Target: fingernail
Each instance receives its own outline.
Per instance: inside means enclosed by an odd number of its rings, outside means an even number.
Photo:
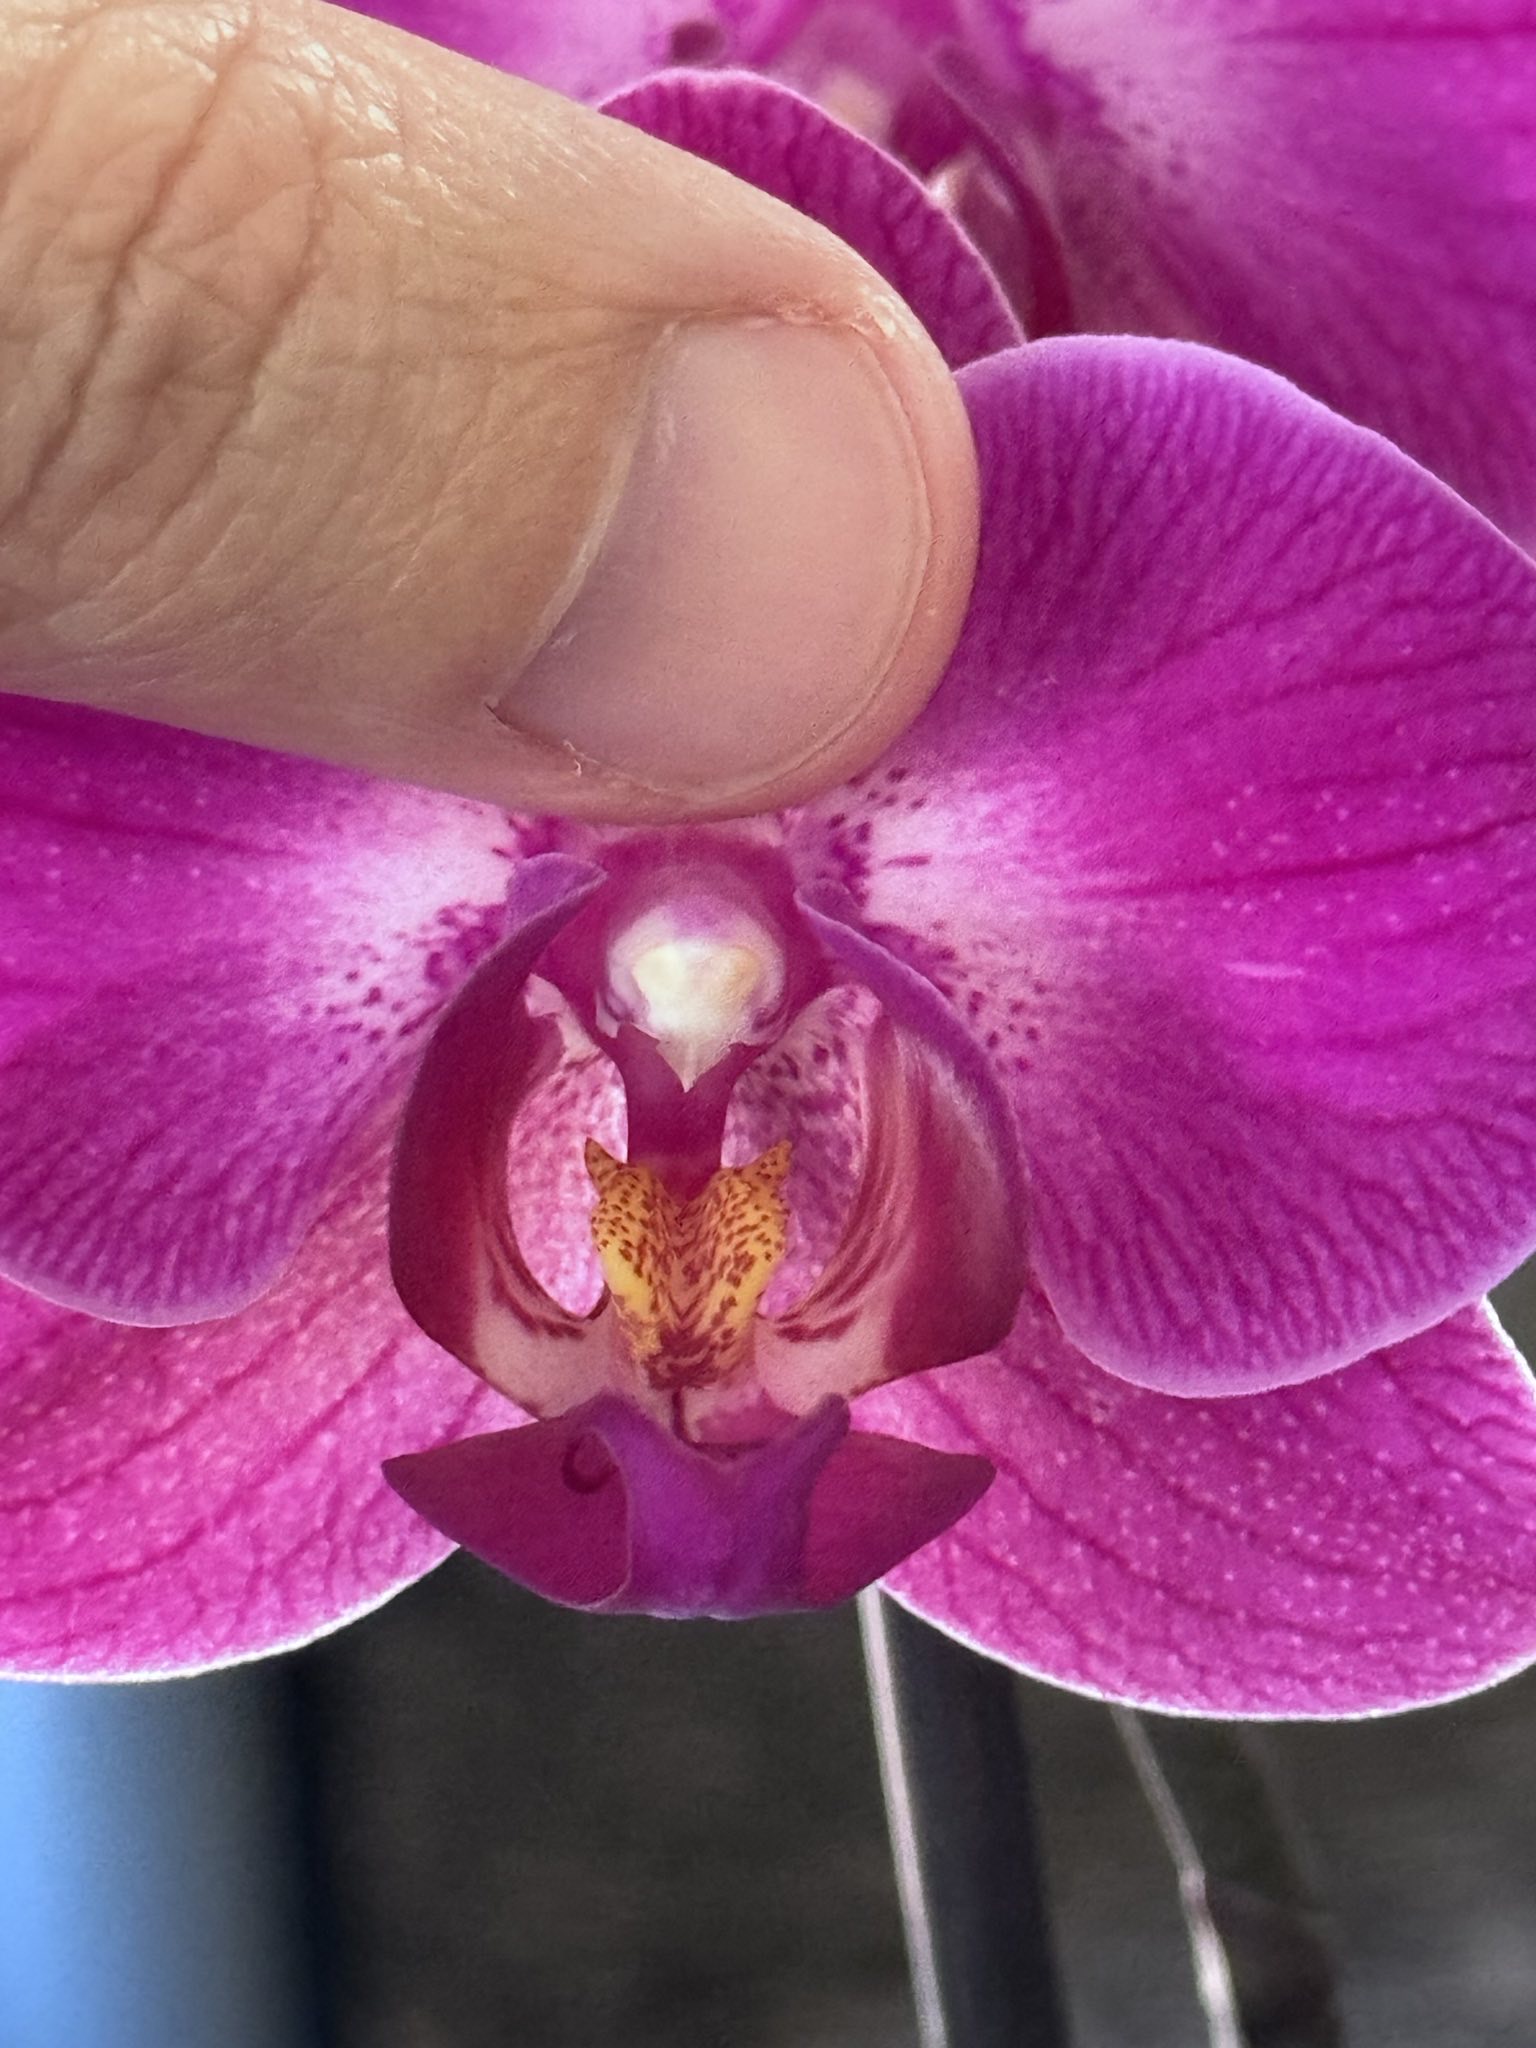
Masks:
[[[689,806],[731,803],[780,781],[863,718],[901,656],[918,609],[932,545],[932,521],[919,449],[911,422],[873,347],[849,331],[763,320],[683,327],[662,346],[626,479],[579,590],[545,644],[495,707],[507,725]]]

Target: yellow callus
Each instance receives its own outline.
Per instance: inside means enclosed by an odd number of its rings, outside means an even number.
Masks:
[[[749,1165],[720,1169],[696,1197],[680,1203],[648,1167],[618,1162],[595,1140],[587,1141],[585,1163],[599,1196],[591,1228],[616,1316],[632,1356],[654,1388],[670,1390],[711,1385],[727,1377],[745,1355],[757,1306],[787,1247],[788,1211],[782,1192],[790,1161],[790,1145],[782,1140]]]

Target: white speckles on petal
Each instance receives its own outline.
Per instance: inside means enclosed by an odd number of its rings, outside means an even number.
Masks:
[[[1066,1345],[1039,1302],[999,1355],[866,1395],[857,1410],[864,1426],[895,1428],[941,1447],[985,1452],[1000,1475],[967,1520],[898,1570],[890,1585],[921,1612],[1018,1667],[1092,1693],[1178,1711],[1285,1717],[1379,1713],[1480,1687],[1536,1658],[1536,1401],[1527,1371],[1485,1311],[1475,1309],[1305,1388],[1198,1403],[1116,1385]]]

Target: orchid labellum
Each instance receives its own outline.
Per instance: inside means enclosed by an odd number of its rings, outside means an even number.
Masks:
[[[1240,209],[1273,199],[1242,167],[1233,85],[1284,139],[1332,40],[1275,0],[1258,39],[1223,4],[720,6],[656,6],[497,10],[410,21],[574,90],[618,92],[610,111],[762,185],[840,232],[920,315],[959,376],[982,466],[982,551],[966,629],[930,708],[866,776],[798,812],[715,827],[625,832],[533,819],[121,720],[11,701],[0,714],[0,1345],[1,1650],[18,1672],[184,1670],[297,1642],[370,1606],[459,1542],[543,1594],[590,1609],[729,1616],[828,1603],[880,1578],[921,1613],[1015,1666],[1114,1697],[1219,1713],[1361,1713],[1469,1689],[1536,1656],[1536,1407],[1528,1374],[1477,1298],[1536,1244],[1536,568],[1451,482],[1519,532],[1531,470],[1527,378],[1477,266],[1532,230],[1523,190],[1470,237],[1405,194],[1391,302],[1363,271],[1310,267],[1313,160],[1255,241]],[[1399,99],[1421,89],[1420,49],[1362,4],[1345,10]],[[1322,394],[1190,340],[1060,333],[1020,344],[1025,325],[1141,324],[1248,349]],[[1376,326],[1423,302],[1422,349],[1387,388]],[[775,69],[874,130],[905,163],[782,82],[694,62],[719,54]],[[1363,106],[1329,175],[1383,168]],[[1472,84],[1494,43],[1528,65],[1531,35],[1489,29],[1464,60]],[[1494,95],[1485,161],[1456,174],[1491,182],[1508,102]],[[1283,260],[1292,248],[1315,297],[1293,321]],[[1422,99],[1448,134],[1473,93]],[[1496,449],[1477,424],[1496,401],[1513,409]],[[1442,481],[1369,428],[1391,426]]]

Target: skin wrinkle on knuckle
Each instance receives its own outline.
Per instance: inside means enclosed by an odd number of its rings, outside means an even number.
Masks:
[[[499,165],[465,178],[461,106],[413,69],[396,74],[342,22],[321,49],[305,23],[158,0],[132,7],[115,0],[34,50],[26,136],[0,155],[0,363],[14,401],[0,415],[0,660],[47,695],[107,651],[121,700],[160,706],[231,700],[259,678],[264,701],[310,705],[317,673],[329,680],[328,732],[417,728],[433,690],[477,719],[513,639],[562,581],[571,543],[604,489],[611,453],[602,419],[627,402],[656,323],[594,283],[595,249],[577,258],[575,281],[554,274],[546,239],[517,230],[506,174],[532,130],[526,179],[549,177],[548,114],[512,120]],[[455,616],[458,644],[444,645],[443,611]]]
[[[615,490],[656,350],[679,325],[744,316],[868,329],[889,296],[826,235],[754,189],[604,117],[348,14],[271,0],[104,0],[30,51],[31,82],[6,83],[7,0],[0,6],[0,668],[32,695],[75,698],[319,757],[487,794],[515,762],[561,797],[570,788],[566,757],[508,741],[490,706],[559,616]],[[24,143],[7,146],[6,100],[28,102]]]
[[[234,446],[258,414],[271,410],[251,439],[283,445],[282,411],[313,383],[316,366],[287,346],[326,254],[329,222],[354,142],[359,156],[392,151],[385,93],[368,89],[365,118],[337,112],[337,67],[319,48],[265,35],[249,13],[163,5],[99,10],[62,31],[26,89],[26,134],[8,151],[0,202],[1,356],[13,396],[0,437],[0,530],[12,568],[9,611],[57,618],[61,641],[134,634],[135,612],[198,571],[218,549],[244,492],[213,488],[221,470],[242,468]]]

